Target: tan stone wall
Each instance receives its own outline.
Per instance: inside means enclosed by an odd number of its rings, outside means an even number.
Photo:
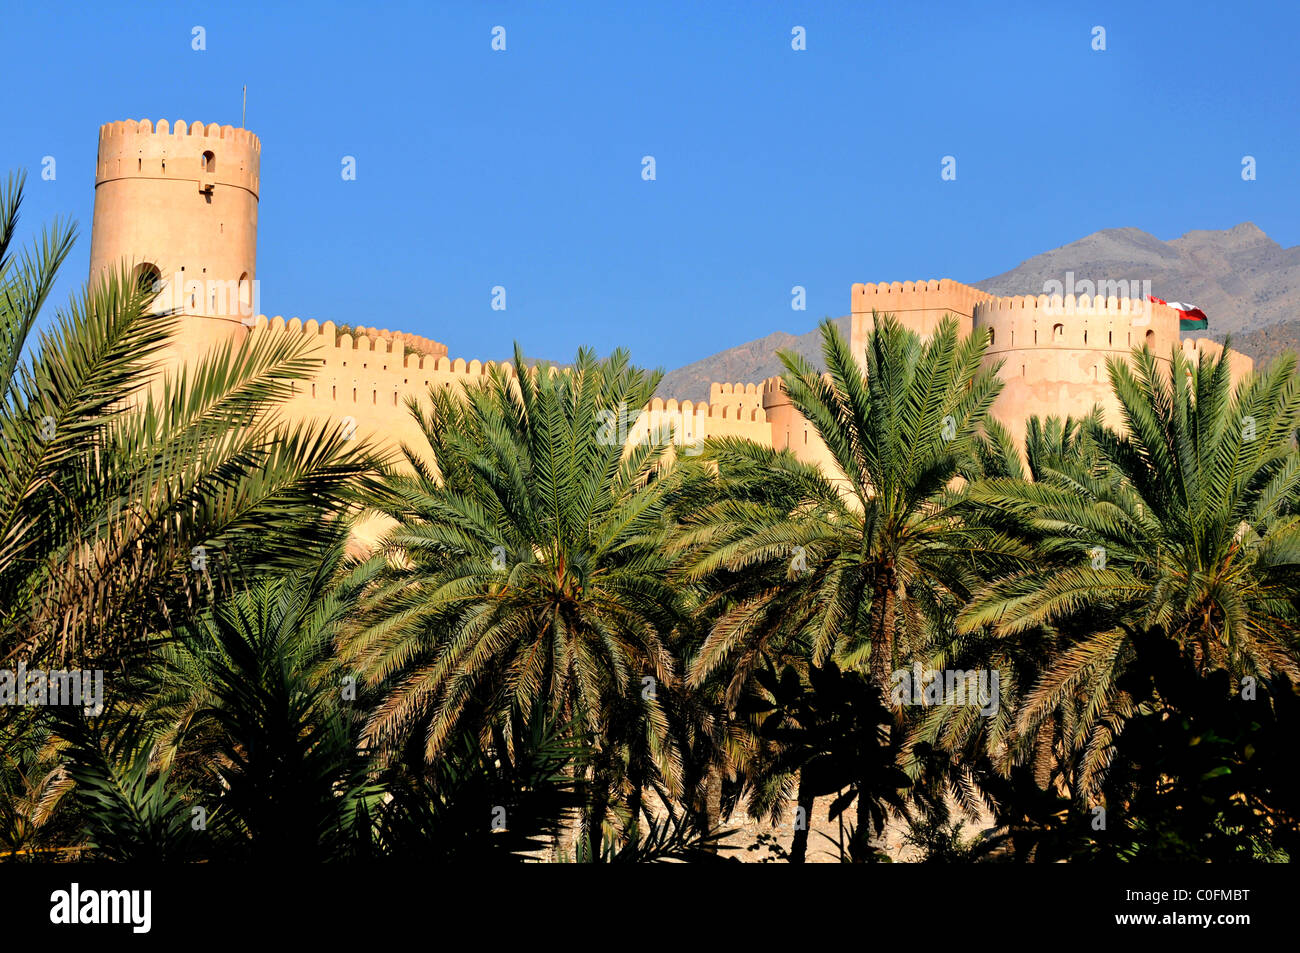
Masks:
[[[761,386],[763,402],[771,428],[770,440],[773,447],[778,450],[790,449],[799,460],[820,466],[827,473],[839,478],[841,473],[831,454],[814,427],[791,403],[781,377],[766,379]]]
[[[1032,296],[998,298],[966,285],[946,279],[940,281],[869,284],[854,284],[851,289],[852,347],[861,362],[873,323],[872,312],[894,314],[904,325],[927,337],[946,313],[954,315],[963,334],[983,332],[991,335],[985,366],[1000,364],[1004,387],[992,411],[1018,440],[1023,439],[1028,416],[1081,416],[1100,404],[1109,424],[1122,427],[1118,406],[1110,387],[1106,366],[1107,358],[1129,359],[1132,347],[1146,345],[1167,365],[1175,347],[1192,357],[1199,352],[1221,354],[1221,347],[1208,339],[1180,340],[1178,312],[1164,305],[1116,297]],[[799,439],[797,414],[768,408],[778,446],[784,429]],[[1239,380],[1254,368],[1249,357],[1233,353],[1230,358],[1234,380]]]
[[[1184,357],[1195,366],[1202,354],[1218,359],[1223,355],[1223,344],[1204,338],[1187,338],[1182,341]],[[1234,350],[1229,352],[1228,359],[1232,380],[1236,382],[1254,370],[1254,360],[1248,356]]]
[[[420,435],[405,406],[408,396],[423,397],[430,388],[460,388],[467,383],[484,379],[495,363],[403,353],[410,340],[400,333],[358,331],[357,335],[338,334],[335,323],[260,316],[253,321],[253,334],[288,333],[303,335],[313,344],[312,356],[321,363],[313,381],[299,385],[283,412],[288,420],[311,419],[354,426],[358,436],[370,439],[383,450],[396,451],[402,442],[418,446]],[[627,437],[645,435],[652,429],[666,437],[671,433],[688,446],[712,436],[738,436],[766,443],[771,441],[771,429],[762,406],[746,409],[727,403],[715,405],[655,398],[647,407],[628,409]],[[510,378],[516,374],[512,364],[502,365]]]

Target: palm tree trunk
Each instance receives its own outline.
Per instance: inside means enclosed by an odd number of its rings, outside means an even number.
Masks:
[[[628,801],[629,831],[629,837],[639,838],[641,820],[640,816],[643,802],[643,792],[646,776],[645,761],[637,752],[632,758],[629,767],[629,779],[631,791]]]
[[[872,602],[870,616],[870,633],[871,645],[870,668],[872,676],[883,693],[888,697],[890,668],[892,661],[892,645],[896,608],[895,578],[892,568],[884,568],[877,572],[873,581]]]
[[[815,799],[811,792],[811,787],[805,783],[801,772],[797,796],[798,813],[795,820],[803,822],[797,825],[794,832],[789,859],[790,863],[805,863]]]
[[[721,824],[722,778],[720,766],[715,763],[709,765],[705,781],[703,823],[709,832],[715,831]],[[717,853],[717,845],[710,845],[708,851]]]
[[[867,796],[867,784],[863,781],[859,781],[856,805],[856,824],[853,836],[853,851],[854,862],[858,863],[865,862],[865,856],[871,840],[871,822]]]
[[[601,850],[603,842],[603,825],[608,806],[608,780],[601,764],[593,766],[591,787],[583,833],[586,843],[587,863],[598,863],[601,859]]]

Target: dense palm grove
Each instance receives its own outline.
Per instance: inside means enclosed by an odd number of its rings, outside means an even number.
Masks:
[[[313,372],[300,338],[265,336],[215,352],[183,372],[158,370],[174,317],[150,313],[150,292],[123,278],[81,292],[38,337],[33,330],[75,235],[57,223],[23,253],[15,245],[22,181],[11,178],[0,197],[0,670],[103,670],[103,706],[0,705],[0,856],[8,860],[425,859],[483,861],[729,860],[728,826],[747,813],[793,835],[769,841],[769,859],[879,861],[884,827],[904,830],[917,858],[934,861],[1180,860],[1285,861],[1297,850],[1300,787],[1294,774],[1300,618],[1300,384],[1289,356],[1233,387],[1226,361],[1166,362],[1143,350],[1108,369],[1125,421],[1118,433],[1099,418],[1030,420],[1022,447],[988,414],[1001,386],[981,335],[962,338],[951,321],[926,341],[881,315],[861,365],[831,324],[824,325],[824,371],[787,356],[786,390],[837,460],[838,476],[742,440],[683,446],[660,434],[627,447],[610,436],[610,416],[646,404],[658,381],[619,352],[602,361],[582,350],[567,371],[493,376],[461,396],[438,392],[411,406],[426,442],[387,460],[334,425],[287,426],[276,411],[290,387]],[[899,672],[996,672],[995,705],[933,704],[898,695]],[[379,513],[388,529],[378,550],[358,555],[346,546],[354,519]],[[814,810],[838,822],[838,841],[809,843]]]

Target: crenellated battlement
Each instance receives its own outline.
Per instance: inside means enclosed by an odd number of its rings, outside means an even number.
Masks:
[[[417,335],[401,332],[391,332],[387,329],[376,329],[357,325],[354,329],[358,335],[364,335],[374,341],[381,340],[390,342],[399,338],[404,347],[416,350],[433,357],[446,357],[448,353],[447,346],[440,342]],[[393,349],[390,343],[389,350]]]
[[[295,333],[316,338],[321,349],[342,355],[341,362],[350,354],[366,354],[391,355],[395,360],[391,369],[413,369],[471,378],[488,376],[498,364],[492,361],[450,359],[445,345],[421,336],[363,327],[353,328],[356,333],[340,332],[340,326],[329,320],[322,322],[310,319],[305,322],[297,317],[287,319],[279,315],[272,317],[262,314],[246,322],[253,332],[272,331]],[[511,377],[515,372],[513,364],[503,361],[499,366]],[[327,365],[333,362],[328,356],[322,356]],[[407,353],[408,348],[424,353]],[[381,370],[389,370],[388,365],[382,365]]]
[[[766,413],[761,406],[750,409],[739,408],[729,404],[717,404],[706,402],[678,401],[672,398],[664,399],[655,397],[651,401],[644,410],[654,413],[679,414],[699,418],[738,421],[756,423],[767,423]]]
[[[1129,315],[1154,313],[1159,308],[1169,315],[1176,316],[1177,312],[1167,306],[1140,299],[1097,296],[1093,298],[1087,295],[1040,295],[1032,295],[999,297],[989,296],[979,303],[978,310],[982,312],[997,311],[1034,310],[1052,313]]]
[[[913,311],[943,310],[958,315],[970,316],[976,304],[991,299],[992,295],[974,287],[949,279],[918,281],[867,283],[856,283],[851,286],[851,312],[868,314],[872,311],[895,313]]]
[[[948,279],[883,283],[856,283],[851,286],[850,300],[851,320],[851,346],[855,354],[861,356],[874,323],[874,314],[892,314],[900,323],[923,336],[931,335],[947,315],[955,318],[961,334],[969,334],[975,306],[993,296],[976,288]]]
[[[713,382],[711,386],[711,401],[722,399],[733,396],[759,396],[761,392],[760,385],[752,383],[725,383]]]
[[[1175,309],[1145,300],[1110,296],[1039,295],[991,298],[976,305],[972,329],[988,331],[990,338],[988,357],[1008,360],[1012,376],[1039,376],[1049,380],[1070,380],[1072,372],[1058,363],[1043,366],[1044,352],[1071,353],[1085,362],[1076,374],[1089,381],[1100,374],[1098,361],[1105,355],[1125,355],[1134,347],[1148,346],[1157,356],[1167,359],[1173,348],[1181,346],[1179,316]],[[1097,359],[1081,357],[1087,353],[1098,354]]]
[[[172,125],[166,120],[159,120],[156,125],[150,119],[113,121],[100,126],[99,137],[102,146],[105,141],[130,136],[184,136],[225,139],[245,146],[260,154],[260,138],[246,128],[210,123],[177,121]]]

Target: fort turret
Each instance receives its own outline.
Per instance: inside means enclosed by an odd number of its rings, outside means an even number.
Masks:
[[[257,136],[245,129],[197,122],[154,123],[147,119],[112,122],[100,127],[96,171],[90,271],[92,282],[112,269],[126,265],[141,280],[152,281],[160,290],[156,307],[173,309],[184,316],[177,342],[184,357],[191,358],[208,345],[246,332],[245,322],[257,313],[256,256],[261,144]]]

